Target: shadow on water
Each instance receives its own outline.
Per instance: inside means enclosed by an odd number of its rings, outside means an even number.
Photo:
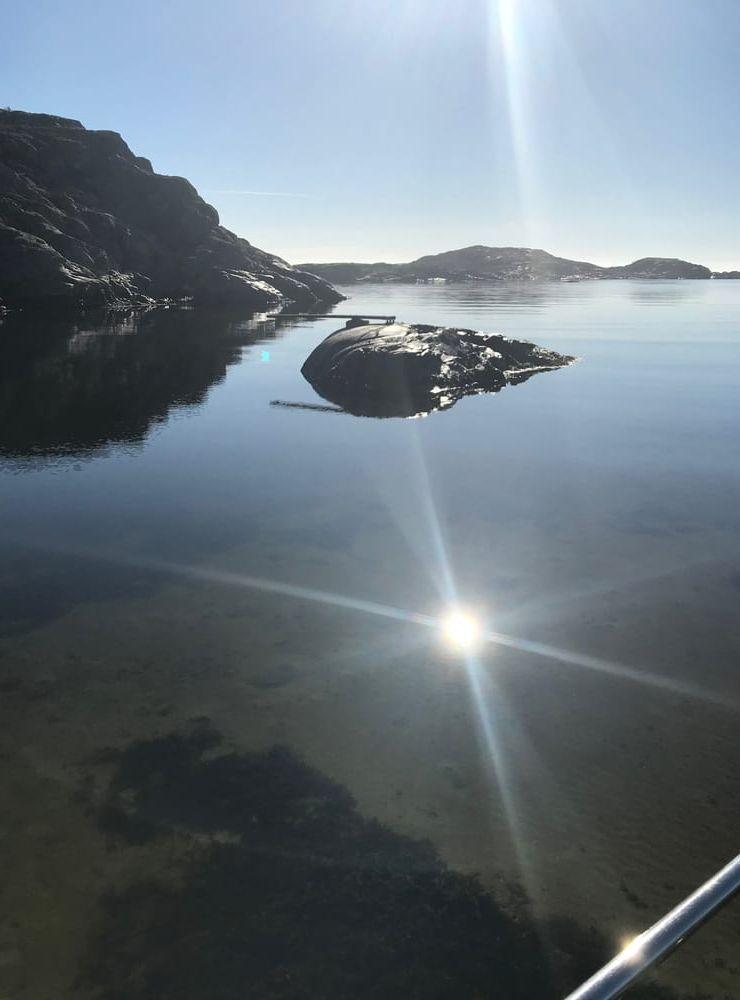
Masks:
[[[609,957],[609,948],[596,931],[584,929],[569,920],[553,920],[542,935],[522,903],[504,908],[476,879],[447,869],[430,844],[403,836],[359,814],[350,793],[280,747],[254,754],[225,752],[218,735],[205,719],[193,721],[187,730],[102,754],[95,763],[113,769],[94,809],[98,824],[121,851],[159,842],[180,853],[180,861],[158,880],[140,881],[102,898],[98,924],[77,986],[104,1000],[233,998],[392,997],[444,998],[505,996],[509,1000],[560,997]],[[649,982],[630,994],[644,1000],[669,1000],[676,995]]]
[[[130,315],[98,315],[88,320],[60,320],[14,313],[6,317],[0,327],[0,455],[12,459],[48,457],[84,457],[116,444],[139,444],[175,408],[201,405],[211,387],[223,380],[228,367],[240,361],[244,348],[277,337],[292,321],[215,310],[159,309]]]

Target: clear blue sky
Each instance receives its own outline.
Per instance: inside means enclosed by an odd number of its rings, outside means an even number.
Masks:
[[[740,0],[127,0],[0,0],[3,39],[0,72],[0,104],[78,118],[88,127],[116,130],[159,171],[185,175],[219,211],[224,224],[258,245],[292,260],[407,260],[424,253],[477,243],[538,246],[569,257],[614,264],[646,255],[679,256],[721,268],[740,265]]]

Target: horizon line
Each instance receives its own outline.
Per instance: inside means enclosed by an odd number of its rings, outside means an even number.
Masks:
[[[556,258],[574,263],[589,264],[596,267],[608,268],[625,266],[644,260],[673,260],[708,268],[713,274],[740,270],[740,264],[732,265],[726,263],[720,267],[714,267],[708,264],[675,255],[647,254],[629,259],[626,263],[603,264],[594,262],[585,258],[568,257],[537,247],[509,244],[496,246],[480,243],[471,243],[463,246],[439,250],[426,251],[412,258],[394,260],[386,258],[365,259],[353,258],[339,259],[337,256],[321,260],[314,257],[309,260],[306,256],[292,266],[297,266],[301,263],[326,264],[387,264],[393,266],[411,264],[425,257],[430,257],[477,248],[496,250],[526,250],[542,252]],[[284,253],[285,258],[290,259],[294,254]]]

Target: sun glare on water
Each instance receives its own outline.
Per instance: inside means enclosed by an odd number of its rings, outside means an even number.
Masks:
[[[441,622],[442,633],[447,644],[455,649],[466,650],[471,649],[479,642],[481,635],[480,625],[474,617],[468,613],[457,610],[450,612],[444,616]]]

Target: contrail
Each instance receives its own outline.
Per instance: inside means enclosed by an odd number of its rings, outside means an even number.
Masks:
[[[204,189],[210,194],[235,195],[283,197],[296,198],[311,198],[312,196],[306,193],[279,191],[268,191],[245,189]]]

